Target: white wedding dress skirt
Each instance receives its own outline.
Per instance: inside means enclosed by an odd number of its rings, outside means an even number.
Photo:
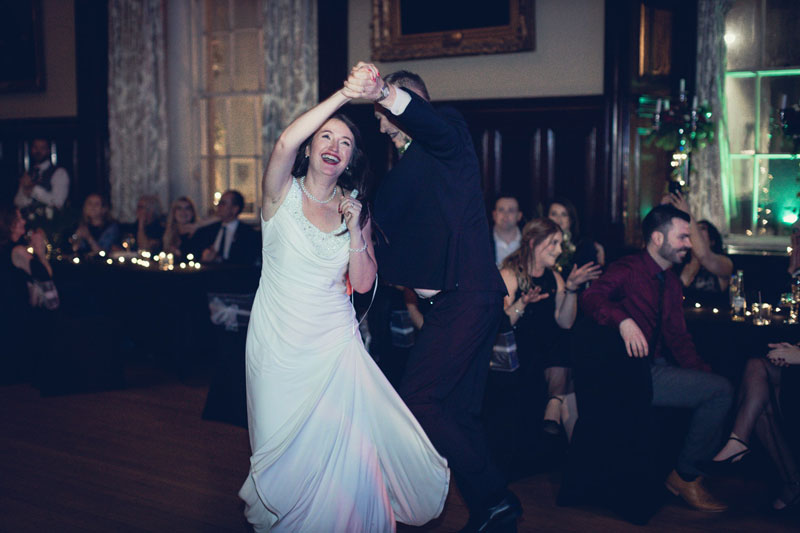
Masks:
[[[323,233],[304,218],[300,188],[294,179],[288,195],[274,217],[262,223],[263,269],[248,328],[246,355],[247,407],[252,454],[250,472],[239,494],[246,504],[245,515],[256,531],[353,532],[395,532],[395,521],[418,526],[440,515],[448,492],[449,472],[446,460],[437,453],[425,433],[365,350],[345,287],[344,278],[349,258],[349,234]]]

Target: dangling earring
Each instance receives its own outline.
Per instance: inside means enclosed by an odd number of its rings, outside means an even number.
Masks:
[[[349,166],[350,165],[346,166],[345,170],[344,171],[345,173],[350,174],[351,170]]]

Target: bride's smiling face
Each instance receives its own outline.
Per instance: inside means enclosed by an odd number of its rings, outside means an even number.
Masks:
[[[338,177],[349,164],[354,150],[354,135],[348,126],[340,120],[334,118],[327,121],[314,135],[310,144],[306,149],[306,154],[309,158],[309,170],[313,170],[326,175]]]

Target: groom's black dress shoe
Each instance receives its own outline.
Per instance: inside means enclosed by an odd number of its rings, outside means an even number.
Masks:
[[[477,521],[470,518],[470,520],[460,533],[516,533],[517,530],[516,525],[517,520],[522,514],[522,508],[519,500],[510,490],[501,501],[487,509]]]

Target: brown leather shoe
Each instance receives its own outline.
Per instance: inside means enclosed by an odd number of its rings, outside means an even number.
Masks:
[[[728,506],[713,497],[702,484],[702,477],[697,477],[694,481],[688,482],[683,480],[674,469],[669,475],[665,483],[667,489],[676,496],[679,496],[691,506],[698,510],[708,512],[721,512],[727,510]]]

